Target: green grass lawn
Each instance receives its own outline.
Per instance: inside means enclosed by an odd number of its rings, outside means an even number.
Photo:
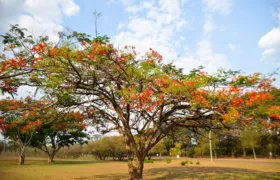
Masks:
[[[168,179],[210,179],[237,180],[242,179],[247,180],[251,179],[253,180],[258,179],[263,180],[276,179],[280,179],[280,160],[261,160],[253,161],[255,160],[231,159],[221,159],[211,162],[207,159],[189,159],[187,160],[192,160],[193,162],[200,161],[200,165],[193,164],[191,165],[181,166],[180,163],[188,158],[182,158],[180,159],[173,159],[171,163],[167,164],[164,160],[155,160],[154,163],[145,163],[144,179],[157,179],[161,180]],[[108,161],[97,161],[90,158],[85,158],[62,160],[56,160],[56,162],[52,164],[48,164],[46,160],[35,158],[26,158],[26,165],[22,166],[18,166],[15,158],[9,159],[1,157],[0,160],[0,179],[9,180],[66,180],[70,179],[83,180],[96,179],[107,180],[105,179],[111,180],[128,179],[128,171],[126,162]]]

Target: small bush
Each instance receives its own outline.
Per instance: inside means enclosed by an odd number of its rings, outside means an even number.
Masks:
[[[196,165],[200,165],[200,162],[198,161],[197,160]]]
[[[191,162],[190,160],[189,164],[193,164],[192,160]]]
[[[152,160],[146,159],[145,158],[144,163],[154,163],[154,161]]]
[[[78,154],[76,154],[71,157],[74,159],[76,159],[80,157],[80,155]]]
[[[183,160],[180,164],[183,166],[185,166],[185,162]]]
[[[165,160],[167,164],[170,164],[172,160],[170,159],[172,158],[168,158]]]
[[[188,161],[185,161],[185,164],[188,164]]]

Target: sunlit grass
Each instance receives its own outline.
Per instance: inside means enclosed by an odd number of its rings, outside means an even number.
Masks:
[[[182,158],[178,159],[173,159],[171,163],[167,164],[163,159],[154,161],[154,163],[146,163],[144,174],[145,179],[206,179],[221,179],[226,180],[237,179],[235,180],[244,179],[258,179],[262,180],[273,179],[280,179],[280,160],[267,160],[263,161],[259,160],[255,161],[251,160],[235,160],[227,159],[229,160],[222,159],[211,162],[207,159],[191,159],[193,162],[200,161],[200,165],[195,164],[182,166],[179,164],[184,160],[190,160],[186,158]],[[18,166],[16,159],[0,159],[0,179],[11,180],[17,179],[26,180],[61,179],[77,179],[81,180],[100,179],[107,180],[116,179],[128,179],[128,172],[127,165],[125,161],[120,162],[116,161],[98,161],[88,157],[89,158],[69,159],[59,159],[55,162],[51,164],[47,163],[46,159],[38,158],[27,158],[25,166]]]

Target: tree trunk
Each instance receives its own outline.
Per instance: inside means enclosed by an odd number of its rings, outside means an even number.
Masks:
[[[258,159],[256,157],[255,148],[252,146],[253,153],[254,157],[254,159]]]
[[[25,159],[25,147],[23,147],[20,149],[19,158],[18,156],[19,160],[18,164],[20,165],[24,165]]]
[[[128,153],[128,165],[130,177],[130,180],[142,180],[143,178],[144,161],[145,155],[144,158],[141,154],[137,153],[132,158],[132,153]]]
[[[246,151],[244,147],[242,147],[243,153],[243,157],[246,157]]]
[[[235,157],[234,152],[234,150],[231,150],[231,155],[233,159]]]
[[[216,149],[214,149],[214,154],[216,160],[217,158],[217,154]]]
[[[53,153],[51,154],[49,154],[48,163],[50,163],[54,162],[54,159],[53,161],[55,154]]]

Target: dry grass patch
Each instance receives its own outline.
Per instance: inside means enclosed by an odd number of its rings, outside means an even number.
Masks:
[[[225,160],[218,160],[211,162],[207,159],[192,159],[182,158],[180,159],[173,159],[171,163],[167,164],[164,160],[154,160],[154,163],[146,163],[144,174],[145,179],[155,180],[174,179],[225,179],[229,180],[234,179],[258,179],[263,180],[276,179],[280,179],[280,160],[270,161],[254,161],[229,159]],[[16,159],[10,159],[0,160],[0,179],[11,180],[21,179],[22,180],[55,180],[59,179],[64,180],[94,180],[98,179],[103,180],[111,180],[128,179],[128,170],[126,162],[108,161],[98,161],[86,158],[71,160],[58,160],[52,164],[47,164],[46,159],[31,158],[27,158],[26,165],[24,166],[18,166]],[[180,162],[185,160],[192,160],[193,162],[200,161],[201,165],[191,165],[181,166]]]

